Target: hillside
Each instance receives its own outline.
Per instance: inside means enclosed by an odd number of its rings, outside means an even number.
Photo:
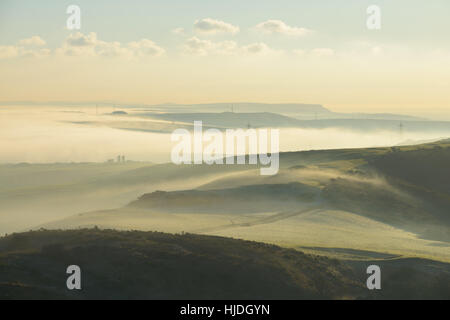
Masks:
[[[164,211],[177,212],[220,212],[224,213],[239,212],[261,212],[261,205],[268,211],[278,211],[283,208],[298,208],[307,203],[314,203],[318,194],[317,189],[300,183],[290,183],[288,184],[254,185],[242,186],[235,188],[207,190],[191,190],[167,192],[161,191],[157,191],[149,194],[145,194],[129,204],[130,207],[139,208],[153,208]]]
[[[37,298],[114,299],[118,298],[137,299],[270,299],[341,298],[343,294],[351,294],[360,291],[360,286],[355,280],[351,270],[335,260],[307,255],[297,251],[259,243],[222,238],[191,235],[176,235],[134,231],[126,232],[91,230],[46,231],[17,234],[0,239],[0,299],[11,298]],[[69,292],[65,287],[65,270],[69,264],[77,264],[82,268],[83,290],[79,292]]]
[[[423,260],[412,261],[402,260],[377,261],[386,272],[383,281],[383,291],[371,292],[365,288],[365,270],[369,262],[347,262],[303,253],[299,251],[260,243],[216,237],[187,234],[179,235],[136,231],[122,232],[109,230],[86,229],[65,231],[41,231],[16,234],[0,239],[0,299],[207,299],[326,299],[429,298],[446,299],[450,298],[450,265]],[[82,291],[70,291],[65,288],[66,268],[73,263],[79,265],[82,271]]]
[[[232,237],[275,244],[287,247],[331,247],[384,253],[400,257],[418,257],[450,262],[450,222],[448,212],[449,203],[448,178],[446,165],[450,144],[446,141],[422,145],[388,148],[330,150],[284,153],[280,155],[280,172],[274,176],[260,176],[257,167],[241,166],[202,165],[190,166],[158,165],[140,168],[97,181],[93,186],[124,187],[147,181],[148,191],[113,209],[84,212],[48,223],[43,223],[35,227],[58,229],[98,226],[123,230],[136,229],[146,231],[185,232]],[[190,183],[192,187],[182,187]]]

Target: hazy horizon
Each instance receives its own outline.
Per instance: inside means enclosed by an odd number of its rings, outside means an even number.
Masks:
[[[132,130],[133,124],[142,122],[151,124],[154,120],[140,118],[132,113],[126,116],[113,116],[109,114],[115,109],[109,107],[81,107],[35,106],[23,107],[18,106],[7,108],[0,108],[0,140],[3,147],[0,163],[19,163],[23,162],[38,163],[71,162],[104,162],[110,159],[115,159],[117,155],[126,155],[127,160],[163,163],[171,162],[170,155],[173,144],[170,139],[171,133],[166,131],[153,131]],[[280,152],[328,149],[357,148],[391,146],[407,142],[413,143],[423,141],[444,139],[450,137],[449,131],[408,131],[407,122],[402,133],[395,129],[391,130],[377,129],[366,130],[347,128],[280,128]],[[126,129],[125,125],[131,128]]]
[[[432,6],[419,1],[377,1],[381,11],[381,30],[369,30],[366,26],[368,1],[347,1],[344,8],[334,0],[309,3],[287,0],[275,3],[269,1],[227,2],[212,2],[206,6],[200,1],[166,3],[133,1],[125,3],[95,2],[81,0],[76,3],[81,8],[81,29],[67,30],[67,4],[44,0],[35,5],[27,1],[3,1],[0,5],[0,67],[4,81],[0,82],[0,101],[115,101],[132,103],[157,104],[169,102],[182,104],[242,101],[273,103],[293,102],[320,103],[336,112],[381,113],[398,113],[449,119],[450,47],[447,40],[450,23],[445,15],[450,7],[449,1],[438,0]]]

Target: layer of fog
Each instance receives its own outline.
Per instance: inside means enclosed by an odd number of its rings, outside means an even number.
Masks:
[[[200,175],[193,173],[187,167],[178,175],[158,174],[158,169],[144,164],[136,169],[132,164],[116,165],[117,171],[111,172],[107,170],[97,169],[98,165],[93,164],[79,165],[69,165],[62,168],[55,164],[51,164],[42,169],[37,166],[20,166],[14,170],[22,171],[11,178],[20,180],[10,185],[2,185],[0,189],[0,234],[24,231],[37,226],[77,214],[98,210],[103,210],[123,207],[143,194],[160,190],[169,191],[194,189],[217,180],[226,178],[230,173],[203,170]],[[10,167],[0,167],[0,181],[11,181]],[[143,179],[134,173],[140,168],[155,173],[152,177]],[[95,166],[88,177],[83,166]],[[122,179],[124,174],[129,177],[135,175],[126,181]],[[25,171],[29,179],[21,179]],[[74,176],[79,176],[70,182],[68,180]],[[106,164],[103,166],[112,167]]]
[[[97,116],[95,107],[73,108],[65,107],[14,107],[0,107],[0,138],[1,152],[0,163],[17,163],[21,162],[40,163],[67,162],[103,162],[109,159],[114,159],[119,155],[125,155],[126,159],[138,161],[148,161],[160,163],[170,162],[170,152],[175,143],[170,141],[170,133],[164,133],[134,130],[123,130],[108,126],[108,122],[131,122],[134,118],[105,115],[102,113],[110,110],[100,110]],[[280,129],[280,151],[290,151],[388,146],[396,145],[405,141],[420,141],[438,139],[449,136],[448,132],[421,133],[417,132],[397,131],[361,132],[340,129],[329,128],[325,129]]]

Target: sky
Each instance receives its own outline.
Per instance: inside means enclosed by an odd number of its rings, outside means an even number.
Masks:
[[[0,5],[0,102],[27,101],[110,101],[140,104],[229,102],[302,103],[319,103],[336,112],[377,112],[404,113],[439,118],[450,118],[450,18],[450,2],[446,0],[419,1],[415,0],[323,0],[311,1],[289,0],[208,1],[204,0],[150,1],[119,1],[1,0]],[[70,15],[65,12],[70,5],[77,5],[81,10],[81,29],[69,30],[65,24]],[[381,10],[381,29],[369,30],[366,24],[369,15],[366,8],[376,4]]]

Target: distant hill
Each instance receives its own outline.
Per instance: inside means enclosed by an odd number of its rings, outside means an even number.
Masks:
[[[184,104],[168,103],[153,105],[126,103],[120,103],[112,101],[82,101],[78,102],[68,101],[49,101],[45,102],[25,101],[0,101],[0,105],[9,106],[28,106],[81,107],[119,107],[130,111],[133,110],[140,112],[148,111],[152,112],[187,113],[207,113],[211,112],[216,113],[228,112],[247,113],[260,113],[266,112],[275,113],[303,120],[334,119],[359,119],[413,121],[427,120],[424,118],[401,114],[381,113],[362,113],[358,112],[350,113],[335,112],[319,104],[289,103],[245,103],[239,102],[192,104]]]
[[[425,119],[408,115],[384,113],[341,113],[332,111],[319,104],[283,103],[275,103],[271,104],[265,103],[213,103],[209,104],[191,104],[187,105],[171,104],[164,104],[144,108],[151,111],[155,111],[173,113],[220,113],[224,112],[247,113],[265,113],[263,112],[275,113],[303,120],[336,119],[348,119],[399,120],[405,121],[414,120],[425,120]]]
[[[224,128],[255,128],[266,127],[279,128],[286,127],[290,128],[321,129],[329,128],[344,129],[358,131],[381,131],[379,130],[392,131],[397,133],[404,132],[437,132],[450,135],[450,122],[446,121],[438,121],[416,120],[412,117],[408,120],[393,120],[388,117],[360,118],[337,118],[332,117],[328,118],[304,120],[298,119],[291,115],[288,116],[271,112],[255,112],[251,113],[233,112],[194,112],[186,113],[168,112],[164,113],[148,112],[144,112],[135,114],[142,117],[149,117],[154,119],[191,124],[195,121],[202,121],[205,127]]]
[[[128,113],[124,111],[120,110],[118,111],[114,111],[110,114],[113,115],[127,115]]]
[[[260,113],[269,112],[283,114],[302,114],[306,115],[323,114],[328,114],[332,112],[319,104],[284,103],[275,104],[263,103],[211,103],[209,104],[198,104],[180,105],[176,104],[162,105],[158,105],[153,107],[164,109],[171,112],[225,112],[248,113]]]
[[[268,112],[246,113],[222,112],[224,113],[170,113],[156,114],[148,113],[145,115],[153,118],[171,121],[183,122],[192,124],[195,121],[202,121],[204,125],[211,127],[222,128],[246,128],[250,127],[254,128],[265,127],[295,127],[299,126],[299,120],[278,114]]]
[[[420,121],[427,120],[424,118],[413,116],[399,114],[383,113],[351,113],[351,118],[356,119],[368,119],[377,120],[375,119],[382,120],[387,120],[408,121]],[[344,118],[348,118],[349,114],[340,113],[343,117]]]

